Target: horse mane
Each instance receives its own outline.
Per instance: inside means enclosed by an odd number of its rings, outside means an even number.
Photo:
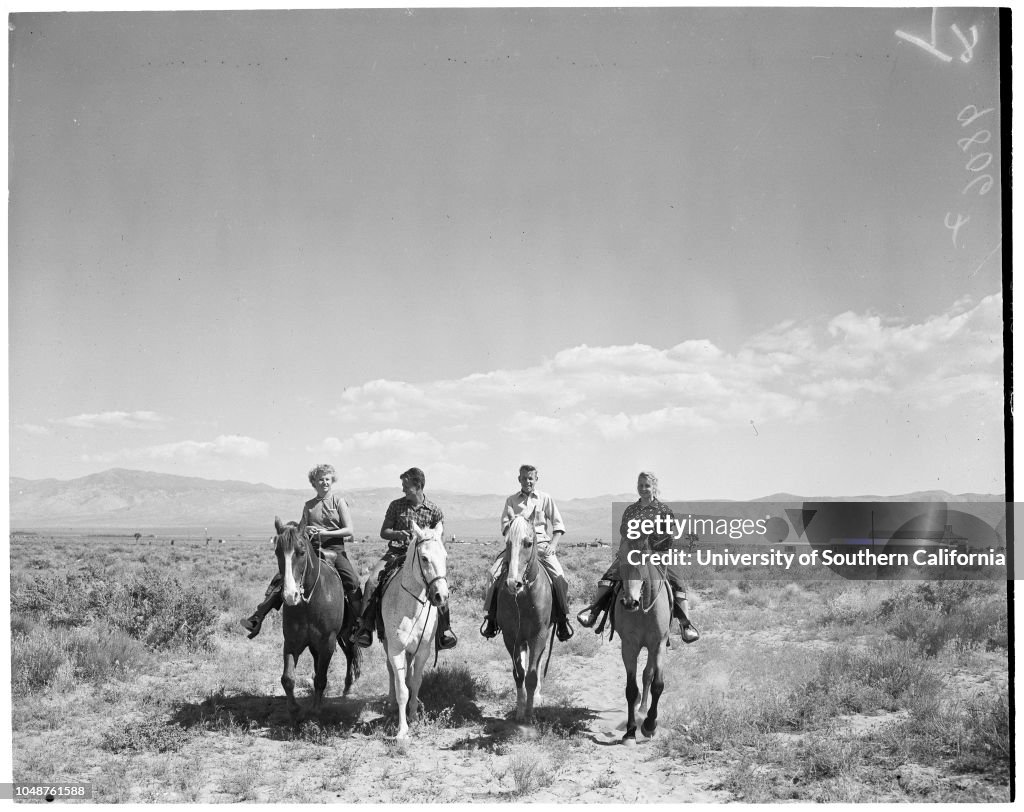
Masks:
[[[532,524],[522,515],[516,515],[511,521],[506,531],[506,538],[507,542],[511,542],[514,528],[524,535],[535,535],[535,531]],[[523,530],[518,530],[518,525],[522,525],[526,528]]]

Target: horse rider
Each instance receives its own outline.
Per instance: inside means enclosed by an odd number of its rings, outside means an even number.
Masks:
[[[601,612],[611,601],[615,587],[620,580],[620,562],[630,521],[656,520],[659,516],[674,519],[672,511],[658,499],[659,494],[658,479],[652,472],[644,471],[639,474],[637,482],[638,501],[629,505],[624,512],[620,528],[621,543],[610,566],[598,583],[598,591],[592,604],[577,614],[577,621],[584,627],[589,628],[593,626]],[[686,589],[673,568],[667,567],[665,573],[671,589],[673,601],[673,616],[679,619],[681,636],[684,642],[691,643],[699,639],[699,633],[689,620]],[[673,536],[669,533],[662,536],[648,536],[652,551],[662,551],[668,548]]]
[[[439,537],[443,532],[443,515],[441,509],[424,495],[425,473],[414,466],[400,475],[404,497],[393,501],[389,504],[380,532],[381,537],[388,542],[388,549],[369,574],[364,587],[363,610],[352,633],[352,639],[362,647],[371,647],[374,626],[380,599],[378,582],[382,572],[400,568],[405,561],[409,542],[412,538],[411,526],[413,522],[423,529],[436,529]],[[458,640],[451,628],[448,604],[437,607],[438,615],[436,646],[441,649],[450,649],[456,646]]]
[[[305,524],[314,547],[322,550],[324,559],[334,565],[341,578],[348,603],[347,617],[357,617],[362,610],[362,602],[358,575],[345,551],[345,541],[353,538],[352,522],[348,506],[344,498],[332,488],[337,479],[335,468],[328,464],[321,464],[312,469],[308,475],[310,483],[318,494],[304,504],[301,524]],[[265,593],[265,597],[251,616],[242,621],[242,625],[249,633],[250,640],[259,634],[263,620],[269,611],[279,609],[282,604],[282,578],[279,572],[273,578]]]
[[[558,639],[563,642],[568,640],[575,634],[568,618],[568,584],[556,555],[559,538],[564,534],[565,528],[556,504],[549,494],[536,490],[539,474],[535,466],[523,464],[519,469],[520,490],[506,499],[501,518],[502,537],[506,535],[510,524],[516,516],[523,516],[535,527],[538,559],[548,574],[552,588],[552,612]],[[496,584],[506,564],[504,550],[489,569],[484,601],[485,618],[480,631],[485,638],[494,638],[500,630],[497,621],[497,601],[498,591]]]

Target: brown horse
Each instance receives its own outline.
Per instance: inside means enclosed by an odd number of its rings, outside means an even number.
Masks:
[[[539,684],[538,665],[544,652],[551,623],[552,589],[549,577],[537,558],[538,548],[533,524],[521,516],[516,516],[508,526],[506,553],[508,561],[508,570],[504,585],[495,585],[499,592],[497,602],[497,620],[512,661],[513,674],[517,689],[516,721],[532,723],[534,704],[539,698]]]
[[[651,704],[641,727],[642,733],[649,738],[654,736],[657,725],[658,705],[664,686],[661,657],[668,641],[670,623],[672,616],[672,595],[663,573],[644,556],[651,553],[648,538],[631,543],[624,540],[620,556],[620,575],[622,579],[622,589],[620,605],[616,607],[615,628],[621,639],[621,653],[626,672],[626,695],[628,710],[626,729],[622,742],[628,744],[636,744],[636,718],[637,704],[640,694],[636,678],[637,663],[640,649],[647,648],[647,663],[643,673],[643,703],[639,704],[642,711],[650,692]]]
[[[360,648],[349,641],[338,638],[344,622],[346,608],[343,584],[336,570],[317,555],[308,538],[304,527],[291,522],[285,525],[275,516],[275,552],[283,585],[282,593],[283,603],[282,611],[284,668],[281,681],[288,699],[289,709],[294,719],[299,720],[300,708],[294,697],[294,672],[297,659],[308,646],[314,661],[314,697],[310,713],[319,713],[327,683],[327,675],[336,645],[341,644],[347,660],[344,694],[348,694],[360,671]]]

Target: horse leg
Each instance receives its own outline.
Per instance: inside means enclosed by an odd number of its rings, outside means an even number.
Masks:
[[[406,681],[408,667],[405,649],[401,648],[396,654],[389,651],[389,658],[392,674],[392,686],[397,704],[398,716],[398,729],[396,735],[396,739],[404,739],[409,737],[409,728],[407,716],[407,706],[409,698],[409,689]]]
[[[539,664],[545,648],[546,638],[546,633],[542,633],[531,641],[528,654],[529,663],[525,678],[527,695],[526,712],[526,721],[532,724],[534,717],[534,705],[540,701],[540,685]]]
[[[656,733],[659,700],[664,688],[663,675],[663,670],[660,662],[662,646],[660,640],[654,650],[649,650],[649,658],[655,664],[652,670],[651,691],[651,706],[641,728],[643,735],[651,739]],[[645,671],[645,682],[646,680],[646,669]]]
[[[318,715],[320,713],[325,692],[328,682],[329,667],[333,657],[334,645],[334,639],[330,639],[324,642],[321,647],[314,652],[314,699],[311,713]]]
[[[354,645],[350,640],[344,639],[342,635],[338,636],[338,644],[341,648],[346,658],[346,672],[344,685],[343,696],[349,696],[354,682],[358,676],[358,667],[357,652],[359,647]]]
[[[651,648],[647,647],[647,661],[644,669],[642,673],[642,695],[640,704],[638,710],[645,713],[648,709],[648,701],[650,693],[652,679],[654,672],[657,659],[657,655],[652,653]]]
[[[640,692],[636,678],[637,660],[640,648],[631,642],[627,646],[627,642],[623,639],[622,650],[622,658],[626,673],[626,679],[625,694],[627,702],[627,720],[626,731],[621,740],[625,743],[636,743],[636,707]]]
[[[386,655],[386,662],[389,679],[389,693],[387,702],[389,710],[393,710],[397,707],[396,691],[395,687],[396,683],[396,679],[394,670],[390,656]]]
[[[517,695],[515,718],[517,722],[524,722],[526,718],[527,695],[524,687],[526,652],[524,644],[516,643],[510,652],[514,680],[516,685]]]
[[[300,709],[294,695],[294,687],[295,683],[294,678],[295,667],[297,658],[301,651],[297,653],[289,650],[286,642],[284,649],[284,666],[281,681],[287,697],[287,702],[290,714],[293,720],[297,722],[299,718]]]
[[[408,712],[409,724],[415,723],[420,717],[422,706],[418,696],[419,691],[424,675],[427,661],[433,647],[420,645],[410,664],[410,670],[407,675],[407,684],[409,689]]]

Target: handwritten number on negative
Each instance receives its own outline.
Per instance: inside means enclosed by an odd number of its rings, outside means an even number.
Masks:
[[[931,17],[931,33],[930,40],[926,41],[921,37],[907,33],[901,30],[894,31],[896,36],[922,48],[946,63],[952,62],[953,57],[937,48],[936,18],[938,9],[933,7]],[[959,39],[965,50],[959,57],[960,61],[966,64],[972,61],[974,54],[974,49],[978,43],[978,34],[977,27],[972,25],[968,30],[971,36],[970,42],[958,26],[954,23],[950,27],[954,35]]]

